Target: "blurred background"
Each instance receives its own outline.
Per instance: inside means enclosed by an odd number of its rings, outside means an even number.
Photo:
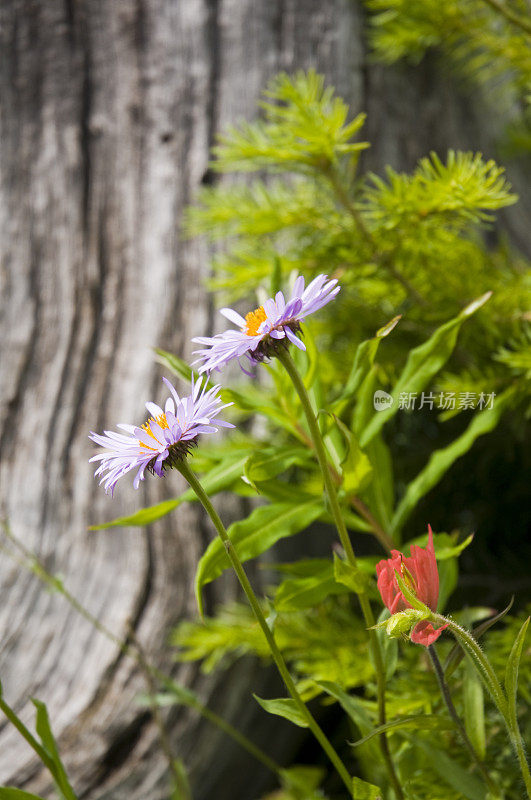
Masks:
[[[480,83],[447,54],[458,34],[441,24],[410,48],[399,52],[397,37],[376,44],[369,36],[369,15],[393,3],[329,0],[4,0],[0,9],[1,65],[0,216],[1,222],[0,313],[0,517],[17,539],[63,581],[84,606],[122,641],[133,635],[156,664],[172,672],[257,740],[270,742],[275,725],[248,707],[247,695],[268,680],[253,661],[239,663],[223,676],[205,678],[194,665],[175,665],[166,643],[171,626],[195,612],[192,583],[195,566],[211,535],[200,514],[188,506],[148,528],[89,533],[86,527],[176,494],[180,480],[148,481],[137,493],[124,483],[111,501],[92,478],[88,432],[142,417],[144,400],[159,396],[161,371],[152,351],[157,346],[189,359],[191,336],[213,330],[213,303],[204,286],[215,246],[182,236],[182,213],[202,188],[227,180],[209,169],[210,148],[229,125],[257,117],[261,91],[277,72],[316,69],[349,105],[351,116],[366,111],[364,170],[410,170],[432,150],[444,156],[449,148],[478,151],[504,165],[519,202],[500,213],[486,235],[491,249],[511,248],[523,271],[530,253],[529,132],[514,64],[501,64],[513,83],[494,75]],[[148,800],[164,797],[165,762],[151,715],[134,701],[144,684],[135,663],[14,557],[18,551],[5,536],[0,567],[0,677],[5,695],[23,719],[32,721],[31,695],[46,701],[67,767],[81,798]],[[464,553],[457,602],[471,602],[480,590],[483,603],[501,607],[515,591],[521,607],[531,597],[528,498],[530,455],[526,415],[521,411],[505,418],[493,434],[480,440],[415,512],[409,528],[422,532],[428,521],[479,531],[473,551]],[[255,798],[268,783],[251,760],[191,712],[171,712],[168,723],[181,758],[191,767],[196,798]],[[0,719],[0,780],[49,796],[48,779],[19,736]],[[429,414],[397,418],[389,434],[406,483],[425,461],[437,435]],[[211,604],[236,594],[229,580],[211,586]],[[448,442],[462,424],[456,419],[447,428]],[[276,755],[289,745],[275,734]],[[226,513],[235,517],[239,509],[227,501]],[[451,2],[463,14],[467,3]]]

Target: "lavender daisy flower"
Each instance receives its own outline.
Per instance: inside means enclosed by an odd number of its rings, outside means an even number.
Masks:
[[[304,278],[300,276],[296,279],[291,297],[287,302],[283,293],[279,291],[273,299],[267,299],[263,305],[246,315],[245,319],[233,309],[225,308],[219,310],[229,321],[238,326],[237,330],[231,329],[211,337],[198,337],[191,340],[205,347],[194,352],[199,356],[195,363],[203,362],[199,369],[199,373],[210,372],[215,369],[220,369],[234,358],[238,359],[244,355],[253,363],[258,363],[274,355],[280,347],[285,347],[290,342],[302,350],[306,349],[304,344],[296,334],[300,331],[300,326],[306,316],[315,312],[331,301],[340,290],[336,279],[328,280],[328,276],[320,274],[305,288]]]
[[[127,424],[118,424],[118,428],[126,432],[105,431],[103,436],[91,431],[89,439],[107,449],[91,457],[90,462],[101,462],[94,476],[101,476],[100,485],[104,484],[105,492],[113,494],[116,484],[121,477],[132,470],[137,470],[133,485],[137,489],[146,469],[162,478],[165,469],[173,467],[186,456],[200,434],[217,432],[217,427],[235,427],[230,423],[215,419],[221,410],[233,403],[223,404],[218,394],[219,386],[215,386],[207,391],[207,380],[200,379],[194,384],[193,377],[191,395],[180,398],[171,382],[162,378],[172,395],[166,401],[164,410],[154,403],[148,401],[145,406],[151,417],[140,427]]]

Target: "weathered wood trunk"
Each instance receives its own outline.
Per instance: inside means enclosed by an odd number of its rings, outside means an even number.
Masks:
[[[383,70],[367,62],[362,10],[351,0],[69,0],[3,0],[1,7],[1,269],[0,358],[1,512],[15,535],[64,577],[67,586],[86,608],[122,639],[131,626],[154,663],[170,668],[166,636],[176,620],[195,613],[191,583],[195,565],[211,534],[195,508],[183,508],[147,532],[136,530],[89,534],[86,526],[175,493],[179,480],[150,481],[136,494],[125,480],[111,501],[91,478],[89,431],[142,417],[144,400],[160,394],[160,374],[151,348],[161,346],[189,357],[191,336],[210,328],[210,305],[201,283],[208,272],[208,252],[202,244],[183,240],[179,232],[181,213],[207,175],[210,144],[227,123],[256,115],[256,101],[267,80],[278,71],[316,67],[351,104],[352,112],[369,111],[370,167],[380,169],[385,161],[407,168],[429,148],[478,147],[479,121],[446,80],[425,71]],[[166,797],[165,765],[151,717],[134,703],[144,681],[133,662],[18,563],[1,557],[0,675],[7,700],[32,725],[31,695],[46,701],[74,785],[82,797],[149,800]],[[262,784],[255,765],[192,714],[182,711],[169,720],[177,750],[194,769],[196,798],[257,798]],[[0,781],[47,795],[50,781],[17,733],[0,719]],[[221,712],[249,728],[248,689],[255,676],[242,667],[223,679],[222,693],[189,666],[176,669],[180,680],[213,697]],[[235,590],[229,582],[213,585],[214,600]],[[513,215],[515,230],[523,231],[524,208]]]

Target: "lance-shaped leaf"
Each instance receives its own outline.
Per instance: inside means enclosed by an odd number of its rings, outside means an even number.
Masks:
[[[263,699],[253,693],[253,696],[260,706],[269,713],[274,715],[283,717],[299,727],[308,728],[308,720],[294,700],[290,698],[268,699]]]
[[[64,800],[77,800],[76,796],[69,782],[64,768],[60,758],[55,739],[52,732],[46,707],[44,703],[38,700],[34,699],[32,701],[37,711],[36,718],[36,731],[52,763],[49,768],[53,775],[56,786]]]
[[[252,483],[266,481],[273,478],[287,470],[290,466],[304,464],[311,456],[311,451],[306,448],[290,446],[292,447],[269,447],[258,450],[252,453],[246,461],[244,469],[244,474],[248,481]]]
[[[327,560],[321,570],[312,575],[290,578],[283,581],[278,587],[275,593],[274,603],[276,611],[281,612],[291,611],[318,606],[329,596],[347,593],[347,588],[336,581],[334,574],[334,566]]]
[[[464,321],[479,309],[492,296],[490,291],[474,301],[461,311],[459,315],[437,329],[428,340],[412,350],[409,355],[405,367],[398,378],[391,394],[393,401],[387,408],[374,413],[368,424],[360,435],[360,447],[365,447],[392,416],[398,411],[400,394],[404,392],[409,393],[419,392],[423,390],[446,362],[453,351],[459,330]]]
[[[146,526],[167,515],[184,502],[191,502],[197,500],[196,495],[190,488],[178,497],[164,501],[142,509],[131,515],[123,516],[107,522],[92,526],[88,530],[95,531],[115,527]],[[209,495],[213,495],[230,487],[242,476],[245,465],[249,457],[247,452],[244,456],[239,453],[230,456],[222,461],[202,478],[202,484],[205,490]]]
[[[409,484],[404,495],[395,512],[391,524],[391,530],[393,534],[398,533],[422,497],[428,493],[441,479],[455,461],[469,451],[477,438],[493,430],[497,425],[502,414],[506,409],[512,393],[507,392],[495,401],[492,408],[477,412],[465,431],[449,445],[432,453],[427,464]]]
[[[334,403],[332,407],[333,412],[340,415],[349,403],[355,396],[363,381],[373,365],[377,351],[382,340],[385,337],[391,332],[401,319],[400,315],[395,317],[386,325],[378,330],[375,336],[360,343],[356,350],[351,370],[347,378],[344,389],[339,397]]]
[[[313,500],[302,505],[286,503],[275,503],[257,508],[245,519],[235,523],[229,527],[228,534],[239,558],[243,562],[261,555],[280,539],[293,535],[306,528],[319,517],[322,511],[322,505],[320,501]],[[203,614],[202,588],[221,574],[231,565],[222,540],[216,537],[210,544],[199,562],[195,578],[195,590],[199,610]]]
[[[507,695],[509,715],[514,728],[517,728],[517,698],[518,676],[519,667],[525,638],[530,619],[529,616],[524,622],[516,638],[507,662],[505,676],[505,687]]]
[[[484,688],[479,676],[472,663],[467,659],[465,666],[463,686],[464,709],[465,729],[470,740],[480,759],[484,760],[486,753],[486,738],[484,704]]]
[[[352,796],[353,800],[383,800],[383,795],[381,789],[373,784],[367,782],[357,776],[353,776],[352,781]]]
[[[12,787],[0,787],[0,800],[44,800],[41,797],[25,791]]]

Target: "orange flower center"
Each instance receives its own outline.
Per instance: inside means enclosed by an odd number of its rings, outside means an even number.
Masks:
[[[156,422],[162,429],[166,429],[170,428],[164,413],[156,418],[150,417],[147,422],[142,425],[141,427],[153,440],[158,441],[151,430],[150,425],[152,422]],[[155,451],[158,449],[154,448],[140,440],[140,444],[148,449]]]
[[[266,313],[262,305],[260,307],[251,312],[248,313],[245,318],[246,323],[246,327],[241,330],[249,336],[257,335],[260,326],[267,318]]]

